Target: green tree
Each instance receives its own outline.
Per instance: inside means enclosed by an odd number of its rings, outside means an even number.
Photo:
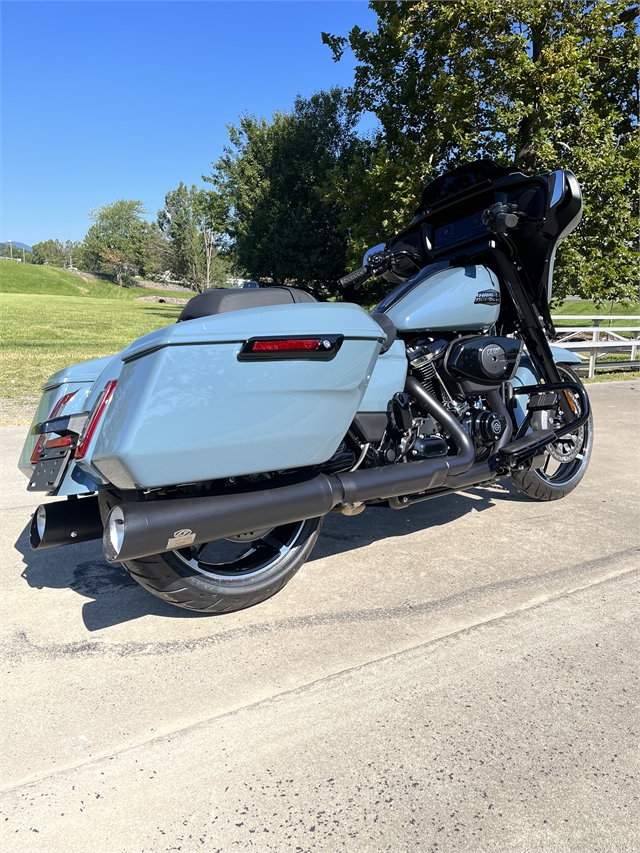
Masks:
[[[203,249],[199,231],[196,213],[194,208],[198,191],[194,184],[190,189],[181,181],[179,187],[166,193],[164,206],[158,213],[158,225],[170,243],[172,256],[170,270],[175,277],[186,281],[193,287],[198,288],[203,280]]]
[[[64,245],[58,240],[50,239],[35,244],[32,246],[34,258],[34,263],[41,265],[63,266],[65,257]]]
[[[341,90],[333,89],[329,92],[320,92],[307,99],[297,97],[292,112],[276,112],[270,122],[244,114],[237,126],[229,126],[230,144],[214,166],[212,175],[204,178],[213,184],[217,192],[216,200],[236,261],[252,278],[269,278],[278,283],[294,281],[326,294],[336,287],[336,281],[344,273],[346,240],[339,230],[339,205],[322,193],[329,171],[346,165],[355,144],[354,117],[347,108]]]
[[[216,260],[221,241],[220,206],[215,192],[206,190],[193,185],[189,188],[181,182],[178,188],[166,194],[164,207],[158,212],[158,227],[166,239],[170,248],[170,269],[174,276],[186,282],[192,287],[199,290],[210,286],[212,282],[224,287],[225,281],[219,281],[224,264]]]
[[[132,275],[146,273],[145,245],[150,225],[142,218],[146,212],[142,201],[120,199],[113,203],[95,208],[88,214],[93,223],[88,231],[83,244],[83,254],[84,264],[90,271],[106,273],[114,278],[120,286],[127,284]]]
[[[174,261],[173,249],[170,241],[164,232],[160,228],[157,222],[152,222],[146,229],[144,237],[144,246],[143,250],[144,262],[144,271],[145,275],[156,276],[161,276],[171,271]]]
[[[377,31],[368,33],[355,26],[347,37],[322,34],[338,61],[348,44],[358,60],[350,102],[355,109],[373,111],[380,121],[380,132],[367,152],[351,165],[347,179],[335,175],[330,196],[340,203],[349,198],[341,226],[349,236],[352,261],[368,243],[384,238],[411,218],[422,185],[447,169],[479,157],[490,157],[528,173],[567,168],[574,170],[584,190],[584,219],[577,233],[559,249],[556,271],[556,293],[572,292],[599,299],[635,295],[638,277],[637,235],[638,129],[634,113],[638,98],[638,44],[635,32],[637,9],[624,0],[458,0],[454,2],[423,1],[371,3],[378,15]]]
[[[81,262],[82,252],[82,242],[78,241],[66,240],[62,247],[63,253],[64,265],[68,267],[75,267]]]

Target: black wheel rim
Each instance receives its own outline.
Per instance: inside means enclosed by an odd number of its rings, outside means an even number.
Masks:
[[[588,462],[590,453],[592,437],[591,418],[574,433],[570,433],[556,442],[556,457],[550,452],[546,452],[544,464],[535,470],[539,477],[548,484],[556,488],[568,485],[581,473],[582,469]],[[571,399],[580,414],[582,410],[577,395],[571,394]],[[572,458],[564,463],[558,456],[562,456],[562,449],[565,449]],[[575,376],[569,375],[564,378],[575,381]],[[565,371],[559,368],[561,378]]]
[[[300,521],[274,528],[253,540],[238,541],[233,539],[224,539],[174,551],[174,555],[183,563],[200,574],[211,578],[228,579],[232,577],[258,576],[271,570],[285,559],[294,546],[299,544],[306,521]]]

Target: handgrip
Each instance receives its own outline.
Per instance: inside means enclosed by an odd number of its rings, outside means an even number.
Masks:
[[[344,288],[354,285],[357,287],[366,281],[372,274],[369,266],[364,266],[354,271],[339,279],[340,286]]]

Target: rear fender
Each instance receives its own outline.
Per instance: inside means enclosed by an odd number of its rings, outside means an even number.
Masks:
[[[85,411],[89,408],[91,396],[95,386],[99,385],[98,379],[112,363],[120,364],[118,357],[109,356],[69,366],[52,375],[44,384],[42,388],[43,393],[34,416],[18,462],[18,467],[27,478],[31,477],[34,467],[30,460],[39,435],[34,431],[36,426],[49,418],[56,405],[65,395],[73,393],[73,396],[57,414],[72,414]],[[56,494],[62,495],[80,494],[95,490],[104,481],[99,477],[96,482],[84,472],[78,470],[73,462]]]

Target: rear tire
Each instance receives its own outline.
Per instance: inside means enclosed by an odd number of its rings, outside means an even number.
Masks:
[[[576,453],[570,461],[562,462],[557,457],[562,455],[557,452],[555,459],[551,452],[545,453],[543,463],[534,469],[532,464],[520,471],[515,471],[511,476],[512,481],[520,491],[536,501],[549,501],[561,499],[575,489],[585,475],[590,460],[593,444],[593,416],[590,414],[588,421],[575,433],[564,438],[573,438],[575,443],[570,455]],[[581,379],[568,365],[557,365],[561,380],[581,383]],[[573,397],[575,403],[579,405],[577,398]]]
[[[173,605],[195,611],[214,614],[227,613],[248,608],[273,596],[283,588],[307,560],[315,544],[324,518],[314,518],[243,536],[124,562],[123,566],[132,577],[150,593]],[[119,501],[114,493],[102,492],[100,496],[103,519]]]

